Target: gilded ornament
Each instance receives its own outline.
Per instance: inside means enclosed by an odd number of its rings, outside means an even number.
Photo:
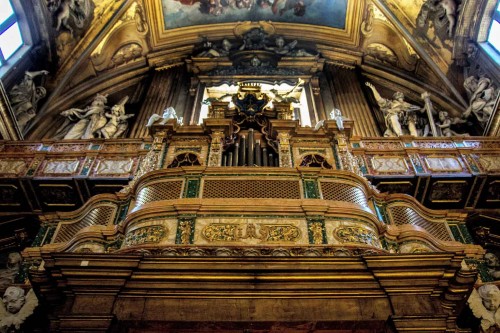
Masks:
[[[130,246],[139,245],[147,243],[158,243],[167,236],[167,230],[162,226],[156,225],[152,226],[143,227],[133,230],[127,233],[125,240],[125,245]]]
[[[376,247],[380,247],[380,243],[378,238],[376,234],[372,231],[364,228],[351,226],[344,227],[339,227],[334,230],[334,236],[338,239],[343,243],[360,243],[365,244]]]

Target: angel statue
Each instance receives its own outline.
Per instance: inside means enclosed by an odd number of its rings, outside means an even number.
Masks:
[[[183,119],[182,117],[178,117],[174,108],[170,106],[165,109],[162,116],[160,116],[157,114],[153,114],[149,119],[147,125],[146,123],[146,127],[150,127],[154,124],[161,125],[165,125],[169,119],[175,119],[178,123],[182,124]]]
[[[467,302],[473,314],[476,318],[481,319],[481,327],[484,332],[496,332],[499,327],[500,329],[500,311],[498,311],[500,306],[500,291],[496,285],[488,284],[478,287],[477,292],[474,288]]]
[[[134,116],[134,114],[125,114],[125,110],[124,106],[127,101],[129,97],[127,96],[122,98],[118,104],[114,105],[111,109],[111,113],[106,113],[105,117],[109,119],[104,127],[100,131],[102,136],[106,139],[119,137],[127,131],[128,127],[128,123],[127,119]]]
[[[107,99],[107,95],[97,94],[91,103],[91,105],[83,109],[73,108],[63,111],[59,114],[66,118],[64,122],[57,131],[53,139],[90,139],[96,137],[100,137],[100,130],[106,125],[107,121],[105,114]]]
[[[340,131],[344,130],[343,120],[344,118],[340,110],[336,108],[334,108],[330,113],[329,117],[331,118],[329,119],[335,120],[338,128]]]
[[[21,287],[11,286],[6,289],[2,299],[4,307],[0,306],[0,332],[2,333],[11,332],[12,327],[18,330],[28,317],[33,314],[34,310],[38,304],[38,300],[32,288],[25,297],[25,292]]]

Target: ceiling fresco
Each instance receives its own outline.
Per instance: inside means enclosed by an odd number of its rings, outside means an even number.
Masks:
[[[165,29],[171,29],[190,26],[243,21],[269,21],[320,25],[344,30],[346,24],[347,0],[162,0],[162,6]]]

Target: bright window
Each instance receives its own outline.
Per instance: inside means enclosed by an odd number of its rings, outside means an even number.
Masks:
[[[10,0],[0,0],[0,66],[4,65],[9,58],[23,45],[23,41],[19,27],[19,25]]]
[[[500,0],[495,11],[493,15],[492,25],[491,25],[487,41],[490,45],[494,47],[497,52],[500,53]]]

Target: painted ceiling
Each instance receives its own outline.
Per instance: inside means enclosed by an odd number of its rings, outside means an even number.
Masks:
[[[346,20],[347,0],[162,0],[162,12],[166,29],[209,24],[245,21],[270,21],[320,25],[335,28],[344,29]]]

